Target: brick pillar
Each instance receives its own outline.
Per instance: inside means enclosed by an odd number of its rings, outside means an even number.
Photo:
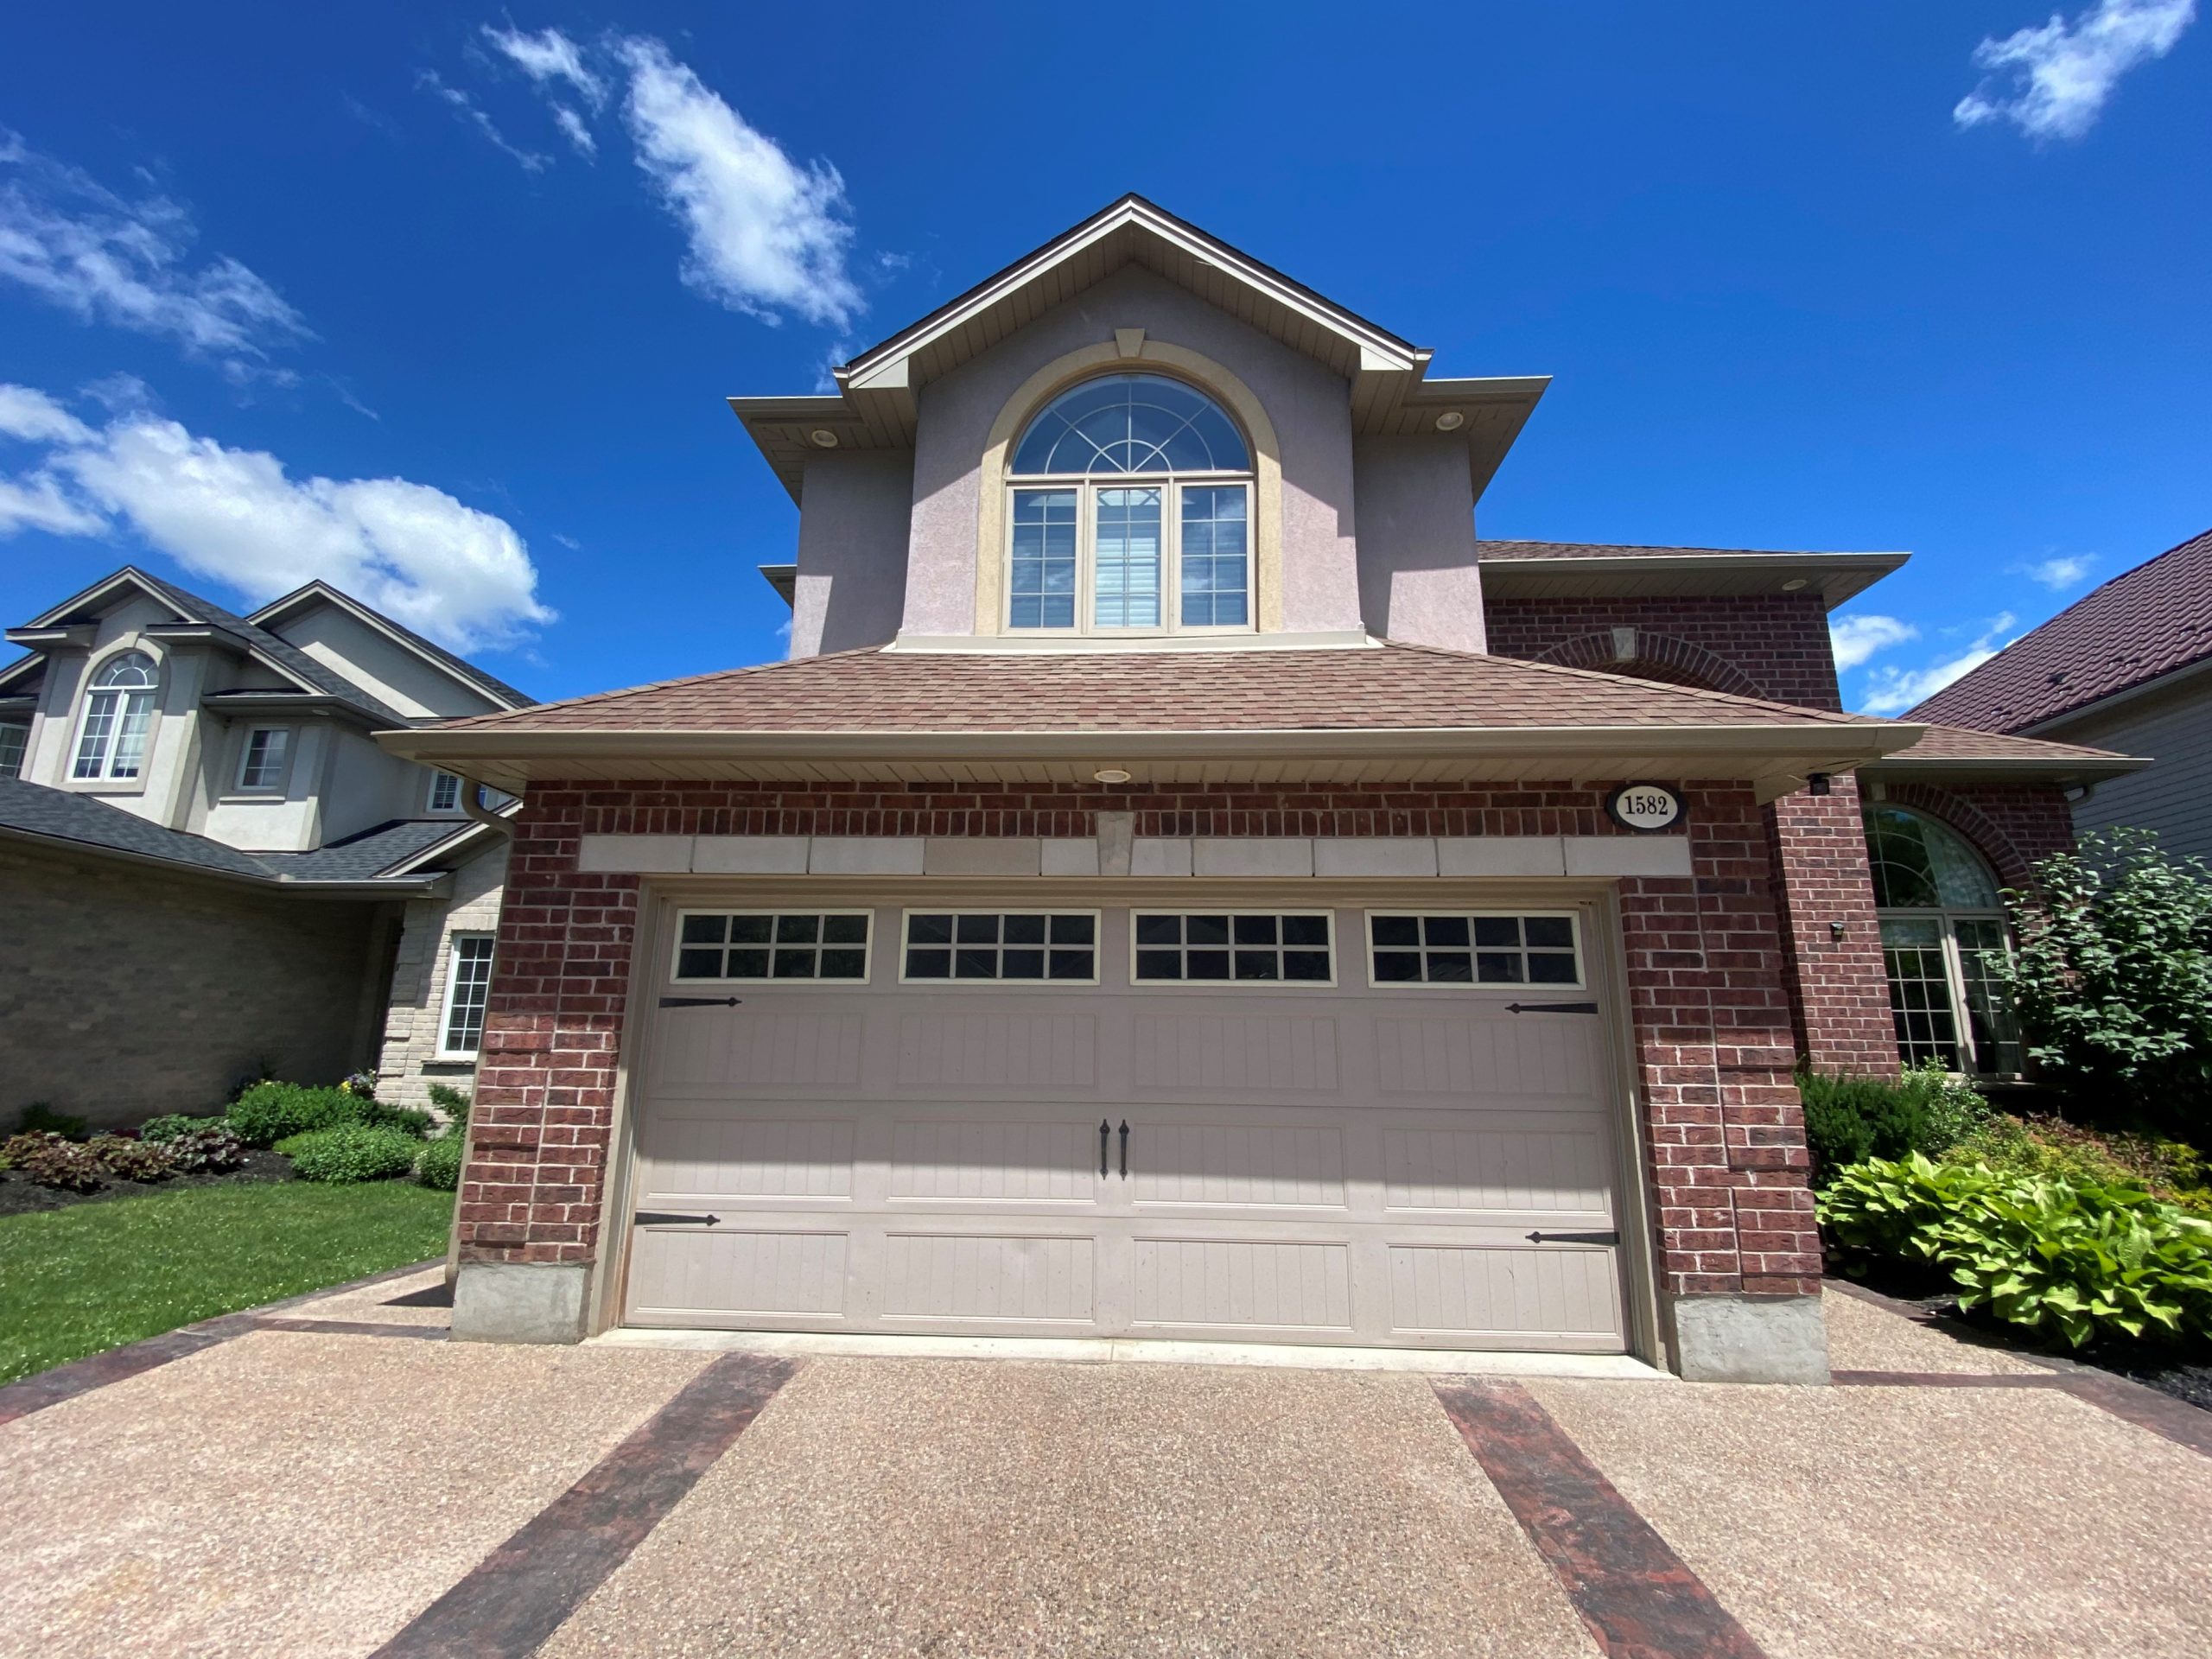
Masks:
[[[1827,1375],[1817,1297],[1821,1266],[1801,1109],[1792,1075],[1794,1052],[1782,941],[1771,899],[1766,830],[1751,791],[1738,784],[1688,785],[1693,876],[1625,878],[1619,887],[1641,1098],[1657,1208],[1657,1265],[1682,1373],[1705,1380],[1814,1381]]]
[[[1822,798],[1802,792],[1782,798],[1764,809],[1775,903],[1784,951],[1784,971],[1797,1050],[1817,1071],[1896,1077],[1900,1069],[1855,777],[1835,777],[1831,795]]]

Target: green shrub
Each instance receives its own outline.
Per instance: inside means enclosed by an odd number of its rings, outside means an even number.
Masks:
[[[138,1128],[137,1136],[140,1141],[150,1143],[167,1143],[185,1135],[212,1128],[220,1128],[226,1121],[219,1117],[202,1117],[172,1114],[150,1118]]]
[[[26,1106],[18,1115],[16,1133],[21,1135],[56,1135],[71,1141],[83,1141],[89,1135],[89,1126],[86,1118],[54,1111],[48,1103],[37,1102]]]
[[[9,1166],[22,1173],[31,1182],[59,1190],[79,1192],[94,1192],[105,1184],[106,1173],[98,1157],[86,1147],[53,1132],[18,1133],[5,1143],[4,1156]]]
[[[2044,1176],[2094,1185],[2138,1184],[2155,1196],[2198,1211],[2212,1205],[2212,1167],[2194,1147],[2154,1135],[2074,1124],[2050,1116],[2033,1115],[2023,1119],[1994,1114],[1945,1151],[1945,1162],[1983,1165],[2000,1173],[2020,1176]]]
[[[1934,1154],[1942,1152],[1988,1116],[1988,1109],[1971,1086],[1950,1077],[1933,1061],[1897,1080],[1802,1071],[1797,1076],[1815,1187],[1825,1185],[1841,1169],[1874,1159],[1892,1160],[1916,1152]]]
[[[1900,1161],[1872,1161],[1842,1172],[1819,1200],[1820,1222],[1846,1251],[1940,1267],[1958,1287],[1961,1309],[1987,1306],[1997,1318],[2080,1346],[2099,1333],[2156,1338],[2199,1348],[2212,1342],[2212,1224],[2153,1198],[2140,1187],[2005,1174],[1984,1166],[1937,1165],[1916,1153]]]
[[[414,1169],[416,1179],[423,1186],[443,1192],[454,1192],[459,1185],[464,1147],[464,1136],[456,1129],[422,1145]]]
[[[213,1174],[231,1173],[245,1166],[248,1147],[216,1120],[205,1126],[162,1144],[179,1174]]]
[[[464,1130],[468,1122],[473,1104],[472,1095],[443,1083],[433,1082],[428,1085],[428,1095],[434,1107],[442,1113],[454,1131]]]
[[[269,1147],[293,1136],[349,1123],[391,1128],[417,1140],[426,1134],[433,1120],[428,1112],[381,1104],[372,1096],[340,1087],[317,1088],[270,1081],[251,1087],[231,1108],[227,1123],[230,1131],[251,1146]]]
[[[423,1144],[401,1129],[387,1126],[346,1122],[288,1139],[295,1173],[304,1181],[344,1184],[391,1179],[410,1174]]]
[[[164,1146],[111,1135],[95,1135],[84,1145],[84,1150],[95,1160],[107,1174],[118,1179],[144,1183],[166,1180],[176,1173],[175,1164]]]
[[[371,1099],[361,1099],[359,1122],[371,1124],[397,1128],[417,1141],[425,1138],[435,1125],[434,1115],[423,1109],[386,1105]]]

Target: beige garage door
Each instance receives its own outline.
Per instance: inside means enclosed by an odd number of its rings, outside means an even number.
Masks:
[[[664,918],[669,944],[638,1090],[638,1173],[625,1298],[626,1321],[645,1325],[1039,1337],[1111,1336],[1618,1352],[1625,1344],[1615,1198],[1617,1116],[1590,959],[1592,916],[1573,909],[1211,906],[1179,894],[1172,906],[687,903]]]

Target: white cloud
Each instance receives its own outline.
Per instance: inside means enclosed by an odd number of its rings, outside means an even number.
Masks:
[[[2015,626],[2017,618],[2007,611],[1988,620],[1986,628],[1966,651],[1918,670],[1904,670],[1885,664],[1868,675],[1860,703],[1864,713],[1886,716],[1904,712],[1993,658],[2010,641],[2004,638]]]
[[[617,48],[632,79],[624,111],[640,168],[652,182],[664,206],[685,227],[690,246],[683,273],[685,282],[725,305],[773,323],[787,311],[825,327],[844,329],[864,308],[863,297],[845,268],[854,232],[841,175],[827,162],[798,166],[772,139],[757,131],[656,39],[629,39]]]
[[[2055,556],[2024,568],[2024,573],[2032,580],[2055,591],[2062,591],[2077,585],[2086,578],[2097,561],[2094,555]]]
[[[2024,28],[2001,40],[1986,37],[1974,50],[1974,62],[1989,74],[1954,108],[1955,121],[1966,128],[2004,119],[2036,138],[2077,138],[2091,129],[2122,74],[2170,51],[2195,18],[2196,0],[2100,0],[2069,22],[2056,15],[2040,28]]]
[[[16,385],[0,384],[0,436],[38,443],[90,442],[92,430],[54,398],[41,391]]]
[[[264,279],[236,259],[220,256],[195,265],[188,256],[197,232],[187,208],[159,194],[129,201],[81,172],[31,151],[19,135],[0,127],[0,278],[16,283],[89,322],[97,321],[178,341],[188,354],[217,361],[236,378],[267,372],[260,366],[274,349],[311,336],[301,315]]]
[[[541,87],[555,81],[567,85],[595,111],[604,105],[607,90],[605,81],[586,65],[582,49],[559,30],[550,27],[534,35],[512,28],[503,30],[486,24],[482,32],[496,48]]]
[[[435,488],[401,479],[292,478],[274,454],[226,447],[143,410],[116,415],[103,427],[59,428],[48,411],[66,412],[35,391],[0,388],[0,410],[15,410],[24,426],[41,421],[49,450],[39,471],[0,482],[0,532],[30,527],[72,536],[111,533],[125,528],[192,572],[260,602],[319,576],[422,632],[461,650],[511,644],[555,615],[536,599],[537,573],[524,541],[507,523]]]
[[[425,70],[417,76],[417,85],[447,104],[464,123],[473,126],[497,148],[510,156],[527,171],[538,173],[550,165],[551,158],[513,143],[467,92],[448,84],[436,73]]]
[[[1918,637],[1918,628],[1899,620],[1881,614],[1864,613],[1834,618],[1829,624],[1835,667],[1841,672],[1860,666],[1876,653]]]
[[[597,145],[590,131],[576,111],[568,106],[556,105],[554,109],[556,123],[579,153],[588,157],[595,156]]]

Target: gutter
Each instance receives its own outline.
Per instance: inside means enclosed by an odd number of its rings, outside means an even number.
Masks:
[[[424,898],[442,896],[449,880],[445,874],[416,880],[375,878],[319,882],[280,874],[227,870],[48,832],[27,830],[16,825],[0,824],[0,837],[53,848],[57,847],[164,871],[264,890],[276,889],[310,895],[333,897]]]

